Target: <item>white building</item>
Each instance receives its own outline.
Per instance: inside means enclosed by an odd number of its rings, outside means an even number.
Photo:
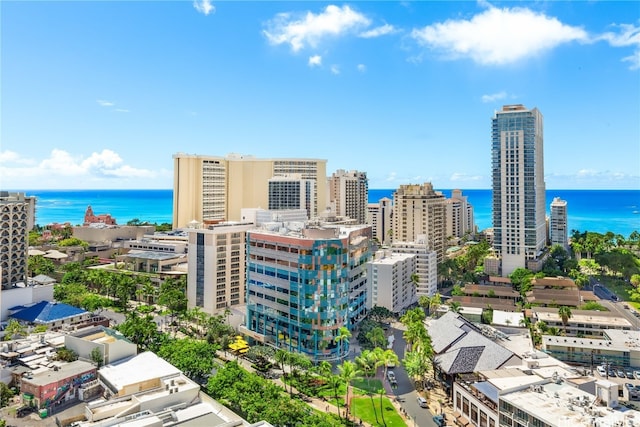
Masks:
[[[426,239],[425,235],[418,235],[415,242],[409,242],[397,241],[392,244],[391,248],[393,252],[398,253],[412,254],[416,255],[416,273],[418,278],[418,282],[416,286],[417,297],[423,296],[433,296],[437,291],[437,253],[429,248]]]
[[[550,206],[550,222],[549,227],[550,241],[551,245],[559,245],[566,249],[569,247],[568,231],[568,225],[567,202],[557,197],[553,199],[553,200]]]
[[[315,181],[311,179],[304,179],[301,174],[289,174],[275,177],[268,180],[268,210],[305,210],[307,215],[307,219],[311,219],[312,215],[318,211],[316,201],[314,197],[315,191]]]
[[[387,249],[376,252],[374,260],[367,263],[368,290],[367,303],[368,310],[375,306],[384,307],[394,313],[403,313],[406,308],[417,301],[416,285],[411,279],[416,270],[417,262],[417,255],[405,253],[395,253]]]
[[[502,275],[506,277],[518,268],[528,268],[536,271],[546,246],[546,214],[543,145],[543,117],[538,109],[529,110],[522,105],[504,105],[501,110],[496,112],[492,120],[492,183],[493,195],[492,208],[494,236],[494,249],[502,261]]]
[[[102,364],[106,365],[127,358],[137,355],[137,345],[128,340],[119,332],[103,326],[94,327],[86,328],[65,336],[64,344],[66,348],[75,351],[79,357],[89,360],[93,360],[92,355],[96,348],[102,359]]]
[[[193,228],[187,230],[189,236],[188,259],[187,292],[188,308],[199,307],[205,312],[210,314],[219,313],[226,308],[244,304],[245,300],[245,252],[246,231],[254,227],[253,223],[221,223],[205,229]]]
[[[393,203],[391,199],[384,197],[376,203],[369,203],[367,206],[367,216],[366,223],[372,226],[373,236],[381,244],[390,244],[392,237],[390,233],[393,225],[392,223]]]

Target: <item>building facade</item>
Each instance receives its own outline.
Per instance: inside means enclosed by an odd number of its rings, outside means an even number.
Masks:
[[[306,225],[301,229],[286,229],[284,224],[275,231],[264,229],[252,230],[247,233],[247,309],[246,328],[239,329],[263,343],[305,354],[314,361],[343,359],[349,352],[348,343],[339,338],[340,328],[347,327],[350,331],[366,314],[367,290],[366,263],[370,260],[371,228],[363,225],[355,226]]]
[[[403,242],[399,241],[392,244],[391,248],[394,253],[412,254],[416,256],[416,267],[417,283],[415,284],[417,299],[421,296],[433,296],[437,291],[437,253],[429,248],[425,236],[419,235],[415,242]]]
[[[569,248],[568,227],[567,202],[557,197],[553,199],[553,200],[550,206],[550,222],[549,227],[550,245],[560,245],[566,250]]]
[[[419,236],[423,236],[429,249],[436,252],[439,263],[443,261],[446,253],[446,200],[443,194],[434,190],[431,183],[426,183],[422,185],[402,185],[394,192],[393,211],[393,241],[412,242],[417,240]]]
[[[326,160],[312,159],[262,159],[234,154],[223,157],[193,155],[178,153],[173,156],[174,167],[173,224],[174,229],[185,227],[194,220],[201,223],[228,221],[240,221],[241,208],[268,207],[269,181],[273,177],[299,173],[302,179],[312,180],[315,184],[313,199],[316,210],[309,215],[314,217],[325,208],[326,194]]]
[[[467,197],[462,195],[462,191],[458,189],[453,189],[450,198],[446,200],[446,234],[447,238],[452,238],[456,240],[469,237],[475,234],[475,227],[473,206],[468,202]]]
[[[356,220],[358,224],[366,224],[368,197],[368,181],[366,172],[338,170],[328,179],[329,195],[329,204],[336,215],[347,217]]]
[[[318,212],[314,196],[315,192],[315,181],[310,179],[303,179],[300,174],[293,175],[279,176],[271,178],[268,182],[268,210],[297,210],[304,209],[307,213],[307,219],[311,219],[312,212]]]
[[[501,111],[496,112],[492,120],[492,187],[493,191],[492,206],[494,237],[494,248],[502,263],[502,275],[507,276],[518,268],[527,268],[542,258],[546,243],[546,215],[543,145],[543,117],[538,109],[529,110],[522,105],[504,105]]]
[[[0,269],[2,290],[20,282],[26,283],[27,269],[28,232],[33,229],[35,222],[35,211],[36,197],[27,196],[23,193],[10,193],[6,191],[0,191]]]
[[[417,302],[416,285],[411,279],[416,270],[416,255],[404,253],[394,253],[389,249],[377,251],[374,259],[367,264],[367,275],[369,283],[368,308],[376,306],[386,308],[396,314],[400,314],[411,305]]]
[[[229,307],[244,304],[245,300],[245,253],[246,231],[253,227],[252,223],[223,223],[204,229],[189,229],[187,290],[188,308],[200,307],[204,312],[211,314],[218,313]]]
[[[381,199],[376,203],[371,203],[367,205],[367,219],[366,223],[372,226],[373,237],[381,244],[389,245],[391,241],[392,222],[393,204],[391,199],[385,197]]]

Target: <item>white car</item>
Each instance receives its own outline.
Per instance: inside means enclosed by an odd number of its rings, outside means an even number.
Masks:
[[[604,367],[602,366],[598,366],[597,368],[597,372],[601,375],[599,376],[605,377],[606,375],[606,371]]]
[[[390,383],[395,383],[396,381],[395,373],[392,371],[388,371],[387,373],[387,377]]]
[[[417,402],[419,406],[423,408],[427,408],[428,406],[427,401],[424,397],[420,396],[417,397]]]

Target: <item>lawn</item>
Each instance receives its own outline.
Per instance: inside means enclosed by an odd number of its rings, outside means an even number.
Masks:
[[[380,400],[379,395],[373,398],[376,408],[374,413],[370,397],[353,397],[351,403],[351,412],[355,418],[360,419],[374,426],[384,426],[381,416],[380,407]],[[384,419],[386,423],[387,427],[405,427],[406,423],[398,413],[395,408],[387,397],[383,397]],[[376,422],[376,412],[378,420]]]
[[[382,382],[378,379],[372,379],[367,378],[363,379],[357,379],[352,381],[351,384],[354,389],[354,393],[359,394],[363,394],[359,392],[361,391],[365,393],[368,392],[376,394],[380,392],[383,387]]]

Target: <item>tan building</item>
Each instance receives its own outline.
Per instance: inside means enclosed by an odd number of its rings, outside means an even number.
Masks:
[[[206,229],[187,229],[189,236],[187,287],[188,308],[199,307],[205,312],[211,314],[218,313],[229,307],[245,304],[245,250],[246,232],[255,226],[251,223],[224,223],[210,226]]]
[[[475,234],[474,212],[473,207],[467,200],[467,196],[463,196],[460,189],[452,190],[451,198],[446,200],[446,238],[455,238],[451,241],[457,241],[462,238]]]
[[[328,179],[329,193],[329,205],[335,215],[348,217],[355,220],[359,224],[366,224],[368,197],[368,181],[366,172],[338,170]]]
[[[202,222],[239,221],[242,208],[265,207],[269,206],[269,180],[274,177],[300,173],[301,178],[315,181],[314,201],[317,211],[310,214],[313,218],[325,208],[326,194],[326,160],[314,159],[258,159],[254,157],[232,154],[225,157],[194,155],[179,153],[173,156],[174,162],[173,229],[183,228],[193,221]]]
[[[426,183],[422,185],[402,185],[394,192],[393,213],[393,241],[400,241],[409,242],[416,241],[421,234],[425,236],[428,248],[436,252],[438,263],[444,261],[446,246],[446,200],[443,194],[434,190],[431,183]]]

